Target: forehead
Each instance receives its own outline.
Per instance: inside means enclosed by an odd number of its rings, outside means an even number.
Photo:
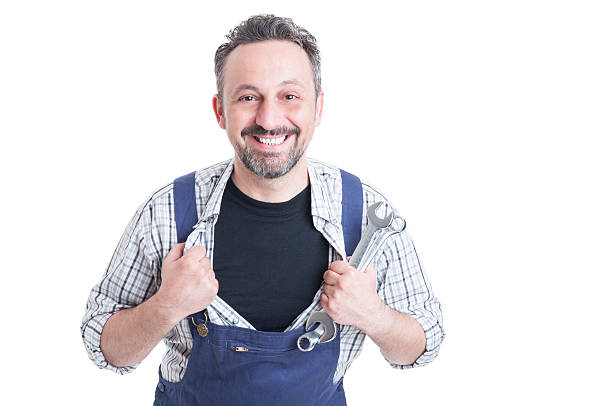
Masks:
[[[240,45],[235,48],[227,57],[224,68],[224,93],[231,93],[233,88],[245,84],[251,85],[261,89],[272,88],[288,80],[296,79],[314,92],[314,82],[311,63],[305,51],[298,45],[289,41],[269,40]]]

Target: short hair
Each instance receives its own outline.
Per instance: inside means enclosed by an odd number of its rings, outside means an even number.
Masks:
[[[224,84],[224,77],[223,70],[226,58],[239,45],[268,40],[284,40],[291,41],[299,45],[307,54],[312,66],[315,91],[316,98],[321,90],[321,63],[320,52],[315,37],[305,29],[297,25],[289,18],[278,17],[270,14],[262,14],[250,17],[231,30],[226,37],[229,41],[219,46],[215,54],[215,72],[218,96],[221,103]]]

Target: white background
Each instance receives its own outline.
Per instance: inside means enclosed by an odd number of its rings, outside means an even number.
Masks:
[[[394,404],[440,405],[610,404],[610,310],[611,234],[610,151],[612,92],[612,13],[605,1],[449,1],[405,2],[404,8],[382,0],[371,2],[291,2],[29,1],[2,1],[0,8],[0,114],[2,197],[1,365],[3,373],[3,404],[30,404],[151,405],[163,344],[131,375],[121,376],[95,368],[86,355],[79,328],[89,290],[101,277],[127,223],[141,201],[175,177],[229,158],[233,152],[210,107],[214,91],[213,56],[228,30],[250,15],[265,12],[291,17],[318,37],[323,59],[324,115],[310,148],[310,155],[354,172],[379,187],[403,214],[444,311],[447,336],[437,361],[425,368],[405,371],[391,370],[370,341],[344,379],[349,405]]]

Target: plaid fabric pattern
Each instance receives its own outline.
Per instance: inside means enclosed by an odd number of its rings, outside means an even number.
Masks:
[[[174,218],[173,187],[169,184],[157,191],[139,207],[127,227],[100,282],[94,286],[89,296],[81,327],[83,340],[89,356],[96,365],[123,374],[133,371],[138,365],[117,368],[107,362],[100,349],[100,336],[104,325],[110,316],[123,309],[136,306],[155,294],[161,283],[161,264],[171,247],[178,242]],[[388,239],[374,260],[374,266],[377,271],[377,288],[379,296],[388,306],[400,312],[412,315],[423,327],[427,339],[426,352],[412,365],[389,364],[394,368],[403,369],[424,365],[432,361],[437,355],[444,336],[440,303],[435,296],[420,262],[409,234],[405,231]],[[311,187],[311,208],[314,226],[330,242],[329,262],[346,258],[341,223],[342,216],[340,171],[336,168],[313,159],[308,159],[308,170]],[[196,171],[196,197],[198,221],[186,242],[185,251],[195,245],[205,246],[214,269],[214,225],[219,214],[223,192],[233,169],[233,159]],[[180,382],[185,372],[188,358],[193,342],[187,319],[184,319],[172,329],[164,339],[167,349],[161,364],[161,375],[170,382]],[[340,330],[341,338],[341,349],[334,381],[339,381],[362,348],[366,335],[353,326],[342,325]],[[221,299],[217,296],[208,308],[211,323],[230,325],[254,329],[252,325]],[[378,201],[383,202],[378,214],[385,215],[392,208],[387,200],[369,184],[363,182],[364,204],[362,231],[367,225],[366,209],[369,205]],[[306,309],[287,327],[287,331],[303,326],[311,312],[322,309],[319,302],[321,288],[316,294],[311,305]]]

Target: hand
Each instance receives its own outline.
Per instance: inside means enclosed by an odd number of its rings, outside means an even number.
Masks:
[[[163,261],[161,273],[162,281],[156,296],[166,315],[177,322],[183,318],[202,310],[210,304],[218,293],[219,286],[209,260],[206,256],[206,249],[201,246],[194,246],[187,251],[185,255],[182,255],[185,243],[174,245]]]
[[[366,333],[376,316],[383,310],[385,305],[378,296],[376,289],[376,272],[371,263],[362,274],[353,267],[344,261],[335,261],[330,265],[330,269],[324,273],[324,281],[323,292],[320,297],[321,305],[335,322],[346,325],[353,325]]]

